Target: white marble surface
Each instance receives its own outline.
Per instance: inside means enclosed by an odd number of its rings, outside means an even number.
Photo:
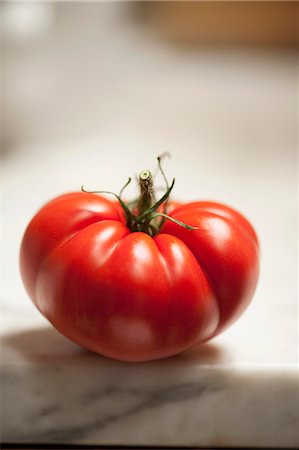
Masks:
[[[19,58],[16,44],[7,61],[10,132],[16,129],[16,140],[7,140],[3,184],[3,240],[2,365],[2,441],[13,443],[62,443],[238,447],[299,447],[297,253],[297,57],[295,52],[233,49],[203,50],[181,53],[146,37],[114,20],[115,33],[103,51],[101,61],[84,59],[89,71],[84,71],[71,52],[66,61],[62,56],[69,48],[57,30],[55,45],[42,52],[27,50],[27,57]],[[209,343],[167,360],[141,364],[120,363],[86,352],[57,333],[32,305],[21,283],[18,267],[18,254],[21,237],[26,225],[36,210],[47,200],[63,192],[79,189],[80,185],[117,191],[127,178],[141,169],[154,167],[154,157],[165,150],[170,150],[173,158],[166,163],[166,172],[177,179],[175,195],[182,200],[211,199],[229,203],[247,215],[255,226],[260,238],[262,252],[260,281],[252,303],[242,318],[228,330]],[[62,76],[56,96],[52,90],[53,70],[59,66]],[[107,77],[96,82],[102,63],[108,75],[122,70],[126,77]],[[93,124],[98,117],[99,129],[80,128],[80,117],[86,123],[90,117]],[[87,34],[80,48],[94,49],[94,34]],[[77,94],[75,88],[79,80],[86,87]],[[35,97],[30,94],[35,81],[38,88]],[[73,123],[74,139],[69,138]],[[101,102],[91,102],[92,98],[101,98]]]
[[[221,349],[214,343],[183,355],[158,362],[135,365],[117,362],[81,352],[50,330],[43,328],[6,339],[6,344],[23,349],[37,341],[52,347],[52,354],[46,356],[43,348],[40,353],[31,354],[25,349],[26,363],[5,367],[4,392],[5,421],[3,428],[3,440],[8,442],[37,443],[140,445],[239,447],[298,447],[298,441],[298,382],[295,372],[290,367],[252,366],[235,366],[222,362]]]

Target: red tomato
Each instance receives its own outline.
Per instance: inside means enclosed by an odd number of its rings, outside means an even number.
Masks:
[[[41,209],[33,219],[26,230],[21,247],[21,272],[27,290],[35,305],[57,330],[80,345],[100,354],[120,360],[139,361],[158,359],[179,353],[216,335],[237,319],[249,303],[257,283],[259,262],[257,237],[249,222],[238,212],[221,204],[210,202],[194,202],[175,207],[169,215],[173,218],[199,228],[195,230],[188,230],[166,219],[160,232],[153,237],[142,231],[131,232],[118,204],[98,195],[79,192],[64,195],[52,200]]]

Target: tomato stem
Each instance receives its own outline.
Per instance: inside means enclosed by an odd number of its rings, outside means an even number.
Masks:
[[[147,221],[147,225],[149,225],[150,221],[157,217],[163,217],[164,220],[169,220],[181,226],[186,229],[191,230],[196,230],[199,228],[196,226],[191,226],[177,219],[175,219],[168,215],[163,213],[154,213],[149,217]]]
[[[130,183],[132,179],[130,178],[132,177],[129,177],[127,182],[125,184],[121,189],[119,193],[119,196],[121,199],[122,195],[122,194],[125,189]]]
[[[163,157],[168,156],[170,157],[169,153],[165,152],[165,153],[157,157],[158,165],[158,167],[164,179],[166,186],[167,191],[169,189],[169,185],[168,181],[161,164],[161,161]],[[168,196],[163,205],[163,213],[166,214],[167,212],[167,207],[169,199],[169,196]],[[159,226],[160,229],[162,227],[165,221],[165,216],[163,216]]]
[[[166,186],[166,191],[162,197],[157,201],[155,199],[155,193],[153,185],[153,178],[152,173],[148,170],[144,170],[139,173],[138,182],[139,182],[140,194],[139,198],[133,202],[125,203],[121,198],[124,191],[131,181],[130,177],[121,189],[119,195],[109,191],[87,191],[82,184],[81,190],[86,193],[96,194],[99,193],[114,195],[118,200],[124,211],[126,219],[127,225],[132,232],[141,231],[153,236],[159,233],[166,219],[169,220],[189,230],[196,230],[197,228],[184,223],[178,220],[173,218],[167,214],[167,206],[170,195],[175,183],[175,179],[173,179],[170,186],[161,165],[161,158],[167,154],[157,157],[158,167],[164,179]],[[163,208],[163,212],[156,211],[161,207]],[[157,220],[160,216],[162,220]]]
[[[137,219],[137,222],[139,222],[143,221],[143,219],[156,211],[168,198],[173,188],[175,183],[175,179],[174,178],[170,186],[162,197],[152,206],[139,215]]]
[[[139,173],[138,182],[139,180],[140,196],[137,205],[139,215],[141,215],[151,207],[155,201],[155,196],[153,186],[153,178],[151,172],[148,170],[144,170]]]
[[[125,213],[127,221],[127,224],[130,229],[133,225],[134,220],[134,216],[126,204],[121,198],[121,196],[114,193],[115,192],[107,191],[89,191],[84,188],[84,185],[81,186],[81,191],[86,193],[93,194],[107,194],[115,196],[118,200],[122,207]],[[120,193],[122,193],[123,189],[128,185],[131,180],[130,178],[129,180],[121,190]]]

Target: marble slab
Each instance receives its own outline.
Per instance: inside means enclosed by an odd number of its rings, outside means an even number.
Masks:
[[[138,364],[118,362],[85,351],[66,339],[39,319],[36,324],[13,333],[7,333],[3,339],[4,359],[5,363],[2,368],[2,441],[9,443],[63,444],[128,445],[231,447],[267,447],[296,448],[299,444],[298,372],[295,365],[287,364],[283,365],[258,363],[254,365],[234,361],[228,347],[222,343],[220,337],[210,343],[193,349],[181,355],[160,361]]]

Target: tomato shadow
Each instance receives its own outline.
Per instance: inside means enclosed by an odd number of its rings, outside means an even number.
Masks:
[[[18,332],[7,333],[2,338],[3,359],[10,361],[12,361],[20,357],[23,361],[30,362],[38,362],[42,360],[47,360],[60,359],[60,357],[67,357],[67,358],[79,356],[84,352],[80,347],[63,336],[53,328],[49,326],[44,326],[46,327],[35,328]]]
[[[196,362],[202,365],[206,365],[219,364],[226,359],[226,353],[223,347],[219,344],[213,341],[209,342],[199,345],[197,345],[186,351],[178,355],[171,357],[170,359],[183,361],[184,362]]]
[[[151,361],[143,363],[130,363],[114,360],[94,353],[77,345],[62,335],[51,326],[47,326],[23,331],[8,333],[2,337],[2,360],[10,362],[19,361],[29,362],[38,364],[41,363],[78,363],[82,364],[89,363],[96,364],[136,365],[153,365],[160,364],[164,362],[169,365],[182,363],[185,364],[199,363],[204,365],[217,364],[221,363],[225,359],[225,350],[217,343],[211,342],[196,346],[181,354],[169,357],[161,360]]]

